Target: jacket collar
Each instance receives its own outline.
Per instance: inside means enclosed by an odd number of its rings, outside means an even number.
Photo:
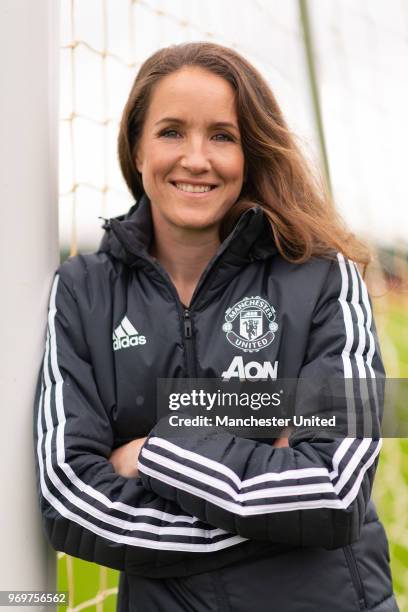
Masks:
[[[207,299],[214,299],[222,287],[228,282],[246,265],[255,261],[268,259],[278,252],[273,239],[269,221],[262,209],[255,205],[242,213],[231,232],[222,243],[204,271],[194,293],[201,293],[201,287],[205,282]],[[153,226],[149,199],[144,194],[127,214],[107,220],[103,226],[106,231],[99,248],[99,252],[107,252],[131,267],[148,268],[151,273],[158,278],[154,258],[148,253],[153,235]],[[211,283],[207,282],[210,276]]]
[[[98,251],[106,252],[130,266],[136,266],[143,260],[152,260],[149,251],[153,235],[153,226],[149,199],[144,194],[137,203],[133,205],[126,214],[106,220],[103,226],[105,233]],[[265,214],[259,206],[255,205],[242,213],[231,232],[220,246],[215,257],[222,255],[227,258],[231,257],[239,259],[242,264],[261,259],[266,259],[277,252],[268,220]]]

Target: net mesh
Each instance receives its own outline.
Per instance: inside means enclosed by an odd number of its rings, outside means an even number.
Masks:
[[[216,3],[209,0],[61,0],[60,169],[60,232],[63,255],[74,255],[80,250],[90,250],[96,246],[101,236],[97,221],[98,216],[108,217],[125,212],[132,202],[118,168],[116,142],[121,112],[136,71],[145,57],[161,46],[191,40],[211,40],[235,48],[246,56],[269,80],[291,125],[303,141],[311,144],[310,156],[317,158],[319,154],[319,136],[315,126],[313,106],[306,67],[301,14],[297,0],[253,0],[241,3],[225,0]],[[408,535],[406,514],[400,509],[408,507],[408,446],[406,440],[385,440],[375,484],[374,495],[389,538],[395,588],[401,610],[408,611]],[[387,268],[396,282],[391,290],[383,268],[375,267],[374,292],[379,296],[374,303],[388,375],[392,377],[408,377],[407,331],[404,325],[408,304],[406,288],[407,266],[403,248],[398,252],[392,251],[387,260]],[[116,609],[118,572],[58,553],[58,588],[69,592],[68,610],[110,611]],[[340,26],[330,27],[333,14],[327,16],[332,44],[337,45],[341,70],[341,57],[349,59],[349,41],[340,30],[346,19],[351,29],[359,23],[378,32],[379,25],[371,3],[361,0],[358,11],[346,2],[342,5]],[[333,147],[328,149],[331,173],[335,174],[337,160]],[[401,24],[394,32],[393,23],[385,24],[391,35],[401,37]],[[387,6],[394,5],[408,17],[399,0],[392,0]],[[325,129],[331,134],[326,106]],[[315,40],[315,54],[325,48]],[[317,1],[309,3],[311,8],[319,8]],[[366,206],[365,214],[370,222],[370,209]],[[319,36],[318,29],[311,29],[315,37]],[[343,69],[349,70],[349,65],[344,60]],[[405,21],[405,47],[407,26]]]

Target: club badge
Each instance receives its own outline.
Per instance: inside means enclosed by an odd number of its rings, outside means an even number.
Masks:
[[[276,316],[276,312],[273,306],[259,296],[254,296],[250,298],[246,297],[238,302],[232,307],[227,309],[225,315],[225,322],[222,327],[228,341],[234,346],[246,352],[257,352],[271,344],[275,337],[275,334],[278,329],[278,325],[275,321]]]

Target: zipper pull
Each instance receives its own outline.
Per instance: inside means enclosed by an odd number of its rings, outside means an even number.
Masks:
[[[101,216],[98,216],[98,219],[100,219],[104,221],[103,225],[100,227],[105,230],[110,230],[111,228],[111,219],[107,219]]]
[[[184,329],[185,337],[187,338],[191,338],[192,336],[192,325],[189,310],[186,309],[184,312]]]

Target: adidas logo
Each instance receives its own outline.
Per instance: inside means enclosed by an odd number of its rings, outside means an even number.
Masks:
[[[146,344],[146,337],[138,334],[138,332],[133,325],[126,316],[122,320],[120,324],[115,329],[112,336],[113,342],[113,347],[114,351],[115,351],[132,346],[142,345]]]

